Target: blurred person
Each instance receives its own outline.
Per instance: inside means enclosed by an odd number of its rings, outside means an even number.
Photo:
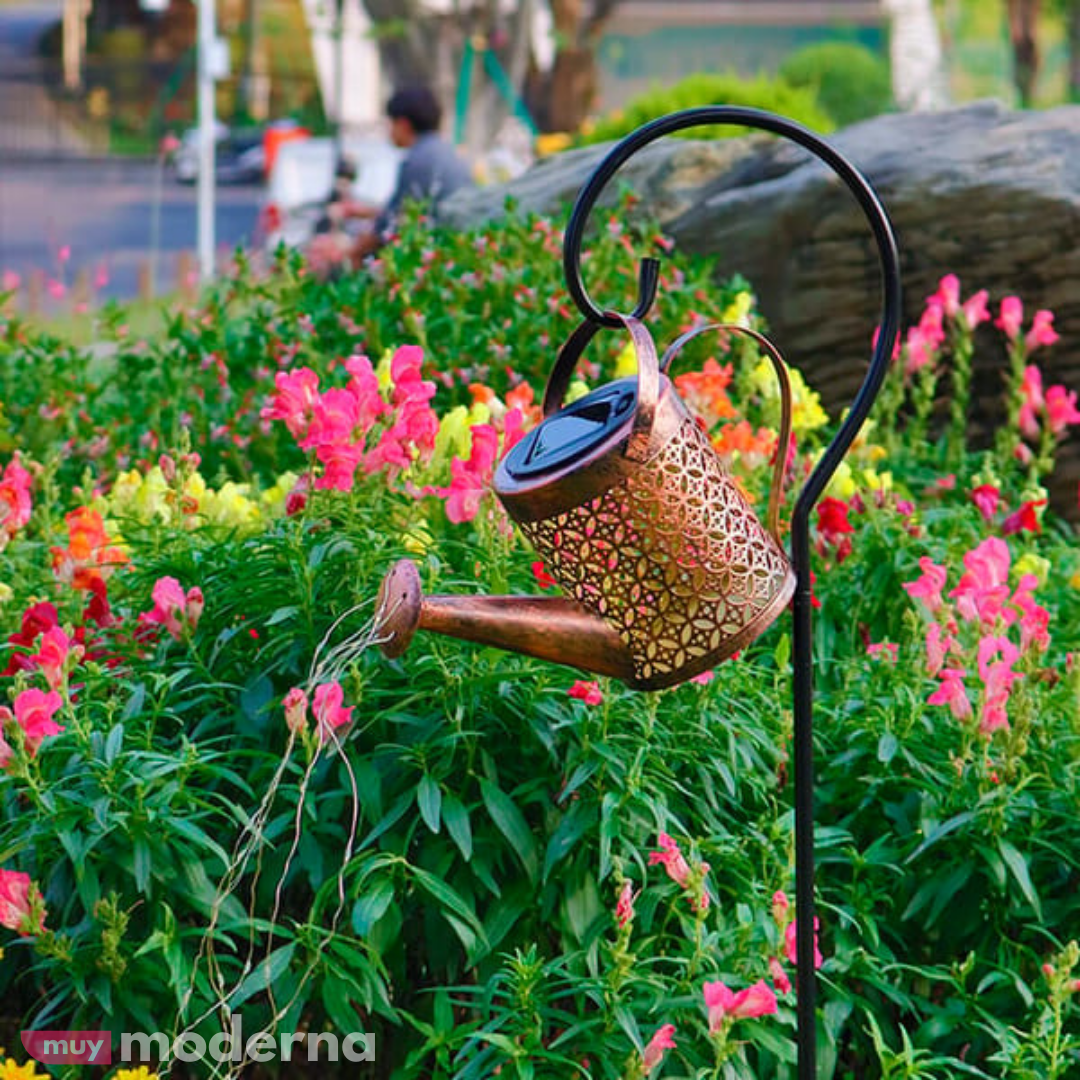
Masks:
[[[461,188],[472,186],[473,181],[467,166],[450,143],[440,135],[441,109],[433,92],[423,85],[401,88],[390,98],[386,110],[390,126],[390,137],[394,145],[407,151],[400,164],[395,190],[385,206],[379,207],[343,199],[329,209],[337,222],[351,217],[370,220],[373,226],[352,241],[347,258],[355,267],[382,245],[393,230],[404,204],[411,200],[425,202],[435,211],[442,200]]]

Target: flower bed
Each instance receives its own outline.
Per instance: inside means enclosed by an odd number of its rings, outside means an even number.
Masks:
[[[0,1001],[12,1078],[20,1027],[215,1034],[238,1012],[245,1031],[372,1032],[376,1077],[793,1076],[795,1034],[788,635],[784,619],[739,657],[668,693],[639,695],[584,673],[422,633],[398,661],[373,649],[373,599],[383,572],[405,553],[417,560],[426,591],[547,593],[553,583],[488,493],[495,459],[538,419],[542,381],[572,320],[558,277],[559,232],[536,219],[454,237],[408,229],[369,279],[319,283],[291,258],[262,278],[243,266],[153,341],[131,341],[114,309],[100,328],[113,349],[78,350],[7,319],[0,338],[1,629],[6,642],[0,755]],[[1073,532],[1051,514],[1041,485],[1077,412],[1070,390],[1042,386],[1033,354],[1055,340],[1049,312],[1026,319],[1019,298],[969,298],[947,277],[903,345],[876,412],[819,506],[815,523],[821,1076],[1067,1076],[1077,1068],[1078,718],[1079,561]],[[696,343],[675,381],[752,500],[763,501],[777,444],[778,396],[767,365],[744,340],[715,334]],[[704,318],[759,324],[746,283],[713,284],[711,265],[673,256],[654,330],[662,343]],[[970,449],[965,430],[974,330],[992,315],[1007,354],[1002,381],[1007,416],[992,447]],[[624,234],[614,220],[593,247],[589,274],[615,306],[634,297],[634,253],[664,241]],[[794,371],[796,403],[788,488],[797,488],[833,428],[813,392]],[[615,333],[593,347],[573,394],[634,367]],[[179,1063],[199,1075],[224,1069]]]

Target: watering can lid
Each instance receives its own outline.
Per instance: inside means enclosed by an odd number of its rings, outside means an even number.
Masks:
[[[622,437],[633,420],[637,399],[638,379],[631,377],[608,384],[565,406],[542,422],[513,447],[500,466],[515,480],[534,479],[562,469],[575,460],[586,457],[614,436]]]

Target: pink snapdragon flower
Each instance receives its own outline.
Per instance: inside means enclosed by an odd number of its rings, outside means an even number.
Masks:
[[[886,642],[871,643],[867,647],[866,651],[868,656],[872,658],[877,658],[886,659],[895,664],[898,659],[898,643]]]
[[[1033,647],[1041,652],[1047,650],[1050,644],[1049,625],[1049,612],[1035,601],[1032,592],[1038,584],[1038,578],[1032,574],[1026,574],[1021,578],[1010,602],[1021,611],[1020,625],[1021,637],[1020,652],[1025,653]]]
[[[978,486],[971,490],[970,497],[985,521],[992,521],[1000,505],[1001,495],[999,488],[989,483]]]
[[[174,578],[167,576],[156,581],[152,591],[153,609],[139,616],[139,621],[144,624],[160,624],[176,640],[180,640],[186,629],[194,633],[204,608],[204,598],[200,588],[193,587],[185,592],[179,582]]]
[[[676,1029],[674,1024],[669,1023],[661,1026],[654,1034],[645,1048],[642,1058],[642,1072],[646,1076],[661,1063],[667,1050],[677,1048],[673,1037]]]
[[[1050,386],[1045,395],[1045,406],[1048,426],[1053,434],[1063,434],[1069,426],[1080,423],[1080,411],[1076,410],[1077,393],[1073,391],[1067,391],[1063,385]]]
[[[40,901],[40,894],[27,873],[0,869],[0,925],[26,936],[44,931],[45,908]]]
[[[708,1012],[709,1034],[719,1033],[727,1019],[753,1018],[776,1013],[778,1005],[775,995],[765,981],[761,981],[737,993],[719,981],[703,983],[703,995]]]
[[[969,330],[973,330],[991,318],[987,305],[989,293],[985,288],[975,293],[962,304],[962,315]]]
[[[305,691],[298,687],[293,687],[285,695],[283,702],[286,724],[290,732],[294,734],[301,734],[306,729],[309,703]]]
[[[949,653],[958,650],[959,646],[955,638],[944,631],[938,623],[931,623],[927,629],[925,644],[927,660],[927,672],[931,677],[936,677],[942,669]]]
[[[17,451],[0,475],[0,548],[29,522],[32,510],[32,504],[30,492],[32,480],[29,473],[22,465]]]
[[[1003,331],[1010,340],[1018,339],[1023,321],[1023,304],[1018,296],[1008,296],[1002,299],[999,311],[999,315],[993,324]]]
[[[316,732],[319,744],[322,745],[333,738],[332,733],[351,722],[354,707],[343,707],[344,692],[338,681],[318,685],[314,691],[313,712],[316,722]]]
[[[790,965],[797,967],[797,920],[792,920],[785,929],[785,952]],[[818,933],[820,921],[815,915],[814,922],[814,969],[820,968],[823,963],[823,958],[818,945]]]
[[[270,404],[261,410],[260,415],[263,420],[281,419],[292,435],[299,440],[305,436],[312,417],[315,404],[319,397],[318,375],[308,367],[287,372],[275,373],[275,392],[272,396]]]
[[[498,448],[498,434],[491,424],[475,424],[470,428],[472,440],[470,456],[467,462],[455,457],[451,463],[451,485],[439,492],[445,499],[446,514],[450,521],[459,524],[473,520],[479,511],[480,502],[488,487],[493,470]]]
[[[939,282],[938,290],[927,299],[927,303],[939,305],[946,316],[953,319],[960,310],[960,283],[956,274],[951,273],[942,277]]]
[[[1004,637],[987,636],[981,639],[978,649],[978,669],[984,684],[984,696],[979,730],[988,736],[996,730],[1008,727],[1007,704],[1013,683],[1021,676],[1011,668],[1019,657],[1019,651],[1013,643]]]
[[[45,692],[35,687],[21,692],[14,699],[13,710],[6,707],[0,707],[0,725],[15,723],[22,729],[30,756],[35,756],[45,738],[62,733],[66,729],[53,719],[63,704],[63,697],[56,691]]]
[[[775,957],[769,957],[769,964],[770,973],[775,987],[778,992],[785,995],[791,992],[792,988],[791,981],[779,959]]]
[[[937,690],[933,692],[927,700],[931,705],[948,705],[955,719],[961,722],[973,717],[973,709],[964,682],[965,673],[963,669],[948,668],[941,671],[939,675],[941,681]]]
[[[620,929],[624,928],[634,917],[634,902],[636,895],[631,882],[627,881],[623,887],[616,905],[615,915],[617,924]]]
[[[1037,438],[1039,433],[1038,417],[1045,408],[1041,370],[1035,365],[1026,365],[1020,387],[1021,401],[1018,413],[1018,425],[1021,433],[1028,439]]]
[[[904,583],[903,587],[912,599],[922,601],[930,614],[936,614],[943,604],[942,592],[947,580],[947,572],[946,567],[935,564],[927,555],[918,559],[922,575],[913,582]]]
[[[690,871],[690,867],[682,853],[677,842],[665,832],[660,832],[658,839],[658,845],[661,850],[649,853],[648,866],[662,865],[670,878],[683,889],[687,887]]]
[[[1059,340],[1059,335],[1053,328],[1054,315],[1051,311],[1044,309],[1036,311],[1032,323],[1025,338],[1025,347],[1029,353],[1036,348],[1043,346],[1051,346]]]
[[[65,684],[69,667],[78,661],[84,654],[84,647],[71,640],[59,625],[50,628],[42,634],[38,652],[27,658],[30,663],[42,671],[51,690],[58,690]]]
[[[965,571],[956,587],[948,595],[957,601],[957,608],[962,618],[970,622],[980,622],[984,625],[993,625],[1009,595],[1008,575],[1011,558],[1007,545],[1000,538],[990,537],[964,555],[963,560]]]

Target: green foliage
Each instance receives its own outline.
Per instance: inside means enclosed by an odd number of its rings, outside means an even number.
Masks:
[[[821,107],[840,128],[889,110],[893,101],[888,61],[876,53],[857,43],[835,41],[808,45],[789,56],[780,67],[779,75],[793,86],[811,91]]]
[[[583,145],[620,139],[643,124],[663,115],[684,109],[709,105],[726,105],[756,108],[780,114],[821,133],[831,132],[837,126],[812,89],[794,86],[783,79],[763,76],[751,79],[732,74],[709,74],[697,73],[669,87],[658,87],[630,100],[623,108],[601,119],[589,130],[578,137],[578,143]],[[703,134],[704,129],[691,128],[679,133],[683,138],[728,137],[745,133],[747,129],[736,127],[713,127]]]
[[[452,513],[443,486],[463,478],[485,423],[506,435],[508,398],[529,406],[573,321],[559,281],[559,234],[549,222],[516,219],[456,238],[410,228],[370,278],[321,283],[289,255],[266,277],[244,266],[146,342],[121,333],[123,310],[105,312],[100,329],[114,351],[78,349],[7,319],[1,332],[0,635],[7,643],[2,703],[55,684],[63,730],[33,745],[0,713],[13,756],[0,774],[0,871],[27,873],[42,896],[46,931],[23,934],[4,916],[0,1019],[5,1031],[32,1027],[217,1032],[225,1003],[243,1015],[244,1030],[372,1031],[382,1077],[642,1077],[649,1039],[670,1022],[676,1044],[649,1076],[793,1079],[795,1018],[788,947],[792,879],[790,653],[785,619],[707,679],[646,696],[607,680],[583,690],[569,669],[424,632],[394,661],[374,649],[373,596],[386,569],[406,553],[416,560],[426,594],[538,594],[533,554],[479,486],[473,515]],[[1038,532],[1013,514],[1037,504],[1067,423],[1067,393],[1030,396],[1033,338],[1018,329],[1008,340],[998,445],[975,454],[965,438],[975,336],[952,303],[927,354],[904,347],[874,418],[834,479],[814,526],[818,881],[821,949],[820,1077],[1070,1077],[1080,1052],[1076,807],[1080,798],[1080,576],[1074,530],[1046,511]],[[439,431],[430,459],[395,470],[359,468],[348,486],[303,488],[296,477],[323,465],[267,407],[278,376],[308,367],[324,394],[351,378],[341,361],[367,351],[386,400],[400,404],[388,351],[421,340]],[[759,506],[768,484],[778,408],[774,377],[753,348],[713,334],[680,359],[675,382]],[[670,254],[654,334],[662,345],[700,318],[761,324],[744,283],[713,284],[711,264]],[[652,229],[599,231],[589,261],[590,286],[614,306],[633,301],[636,256],[663,247]],[[928,701],[942,680],[928,672],[927,636],[950,615],[973,716]],[[1008,725],[989,729],[978,649],[988,636],[1024,645],[1008,692]],[[950,594],[990,537],[1008,550],[1008,572],[980,596],[991,617],[970,619]],[[816,396],[794,372],[798,478],[832,428]],[[708,1017],[704,984],[776,995],[775,1015]],[[579,373],[591,385],[627,368],[622,334],[602,335]],[[50,674],[39,657],[46,600],[66,635],[84,648]],[[155,614],[164,577],[202,596],[170,632]],[[942,608],[935,612],[905,593],[928,558],[947,571]],[[336,683],[350,713],[330,737],[315,724],[315,692]],[[12,456],[31,474],[32,513],[21,521]],[[991,486],[1003,505],[985,515],[970,495]],[[393,421],[382,415],[363,438],[381,447]],[[1047,612],[1045,644],[1022,639],[1041,625],[1027,600]],[[292,712],[299,689],[313,699],[306,717]]]

